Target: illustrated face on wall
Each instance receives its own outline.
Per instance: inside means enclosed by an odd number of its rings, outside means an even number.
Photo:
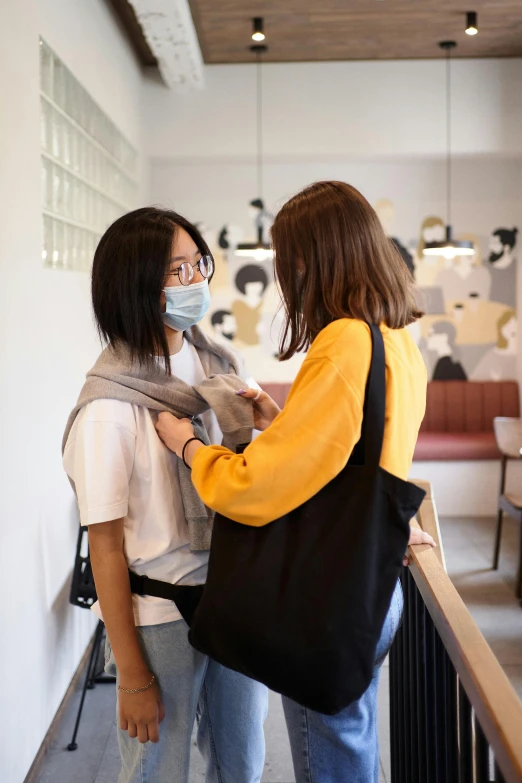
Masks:
[[[432,325],[427,341],[427,346],[429,350],[434,352],[440,357],[451,356],[455,345],[456,335],[456,327],[449,321],[439,321]]]
[[[443,225],[438,224],[431,226],[427,226],[423,229],[422,233],[422,237],[425,243],[438,242],[444,241],[445,237],[445,230]]]
[[[237,332],[237,322],[235,316],[230,311],[220,310],[213,314],[211,318],[211,322],[214,329],[217,334],[229,340],[233,340]]]
[[[504,338],[509,345],[511,345],[516,341],[518,328],[517,322],[516,318],[512,317],[510,321],[502,328],[501,333]]]
[[[253,281],[255,282],[250,282],[245,285],[245,295],[247,300],[256,302],[260,301],[264,292],[264,287],[262,282],[257,282]]]
[[[497,269],[506,269],[513,263],[514,257],[513,252],[516,242],[518,230],[515,228],[511,230],[502,228],[497,230],[492,233],[489,244],[490,255],[488,261]]]
[[[220,248],[224,250],[234,250],[244,237],[244,232],[241,227],[230,224],[226,224],[222,228],[218,236],[218,243]]]
[[[260,199],[253,199],[249,204],[249,214],[251,218],[254,222],[258,219],[259,215],[264,212],[264,202]]]
[[[451,349],[447,334],[442,333],[438,333],[431,331],[427,340],[427,344],[428,350],[435,352],[439,356],[444,356],[451,355]]]
[[[471,272],[472,269],[475,265],[474,256],[465,256],[456,256],[454,260],[454,267],[458,274],[459,274],[463,277],[467,277]]]
[[[249,264],[240,268],[235,279],[237,289],[245,296],[248,304],[251,308],[255,308],[260,304],[265,291],[269,282],[267,273],[261,266],[257,266],[253,264]]]
[[[421,225],[420,234],[417,250],[417,257],[423,264],[432,265],[436,262],[437,257],[433,256],[424,256],[423,251],[426,243],[442,241],[445,239],[445,226],[444,222],[440,217],[434,216],[430,216],[425,218]]]
[[[498,336],[497,345],[498,349],[511,353],[515,353],[517,345],[518,324],[515,312],[512,310],[507,310],[500,318],[497,325],[497,332]]]
[[[264,202],[258,198],[253,200],[249,204],[249,215],[254,224],[256,231],[264,243],[270,244],[271,239],[270,232],[273,222],[273,216],[266,208]]]
[[[496,234],[491,236],[489,244],[490,254],[489,260],[493,263],[497,260],[503,255],[504,249],[499,237]]]

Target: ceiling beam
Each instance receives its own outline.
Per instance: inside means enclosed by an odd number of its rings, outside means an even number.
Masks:
[[[204,82],[203,71],[203,61],[197,35],[187,0],[129,0],[143,34],[158,64],[159,69],[167,86],[176,91],[184,91],[202,87]]]
[[[127,0],[107,0],[108,4],[112,7],[123,28],[123,29],[129,40],[141,65],[148,67],[157,66],[157,61],[144,35],[133,8]]]

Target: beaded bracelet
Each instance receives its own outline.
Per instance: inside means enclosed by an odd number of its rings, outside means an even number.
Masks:
[[[123,688],[122,686],[118,685],[118,690],[128,694],[134,694],[142,692],[148,690],[154,683],[156,679],[155,675],[152,675],[152,678],[148,684],[144,686],[138,688],[132,689]]]

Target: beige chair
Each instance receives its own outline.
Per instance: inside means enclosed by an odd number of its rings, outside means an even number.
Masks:
[[[498,506],[497,525],[493,563],[493,569],[498,569],[498,564],[502,527],[503,513],[507,513],[521,524],[520,556],[516,584],[516,596],[522,600],[522,486],[517,493],[505,493],[506,478],[508,461],[512,459],[521,459],[522,439],[522,419],[517,418],[497,417],[494,420],[494,431],[497,445],[501,455],[501,476]]]

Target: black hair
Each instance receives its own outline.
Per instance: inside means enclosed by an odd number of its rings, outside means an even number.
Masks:
[[[263,285],[263,294],[268,286],[268,276],[266,272],[262,267],[250,264],[240,268],[235,277],[235,285],[242,294],[246,294],[246,285],[253,282],[261,282]]]
[[[250,206],[264,211],[264,203],[262,199],[256,198],[250,202]]]
[[[228,310],[217,310],[212,314],[211,319],[211,323],[213,327],[218,325],[222,325],[223,322],[226,316],[232,316],[232,312]]]
[[[497,236],[501,242],[502,246],[509,246],[512,250],[516,243],[516,238],[518,233],[518,229],[514,228],[511,230],[503,228],[499,228],[493,232],[493,236]]]
[[[92,302],[99,336],[111,343],[122,341],[130,348],[131,356],[142,364],[151,366],[154,355],[162,355],[165,359],[167,370],[170,374],[169,349],[160,308],[160,298],[168,268],[173,238],[178,229],[184,229],[194,241],[202,255],[211,255],[209,248],[197,228],[187,220],[175,212],[154,207],[145,207],[123,215],[110,226],[101,239],[95,252],[92,273]]]

